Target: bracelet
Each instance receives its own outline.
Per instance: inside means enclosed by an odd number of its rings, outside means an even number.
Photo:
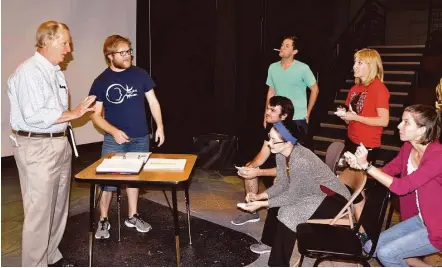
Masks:
[[[364,170],[365,173],[369,173],[367,172],[373,167],[372,163],[369,163],[368,165]]]

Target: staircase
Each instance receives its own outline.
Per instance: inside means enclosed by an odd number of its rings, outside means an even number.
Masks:
[[[401,120],[402,113],[405,107],[410,105],[410,99],[416,86],[417,74],[425,47],[424,45],[411,45],[409,46],[375,46],[369,47],[377,50],[380,54],[383,62],[384,72],[384,83],[390,92],[390,121],[388,126],[384,130],[382,137],[382,142],[381,151],[378,159],[375,165],[382,166],[396,156],[402,144],[399,138],[397,127]],[[347,137],[347,126],[344,121],[337,117],[334,113],[336,109],[330,110],[322,121],[321,119],[320,127],[313,139],[313,147],[315,154],[324,159],[327,148],[332,142],[337,141],[344,142]],[[330,107],[336,107],[340,104],[344,104],[349,90],[354,84],[354,78],[349,71],[347,79],[343,81],[342,86],[337,92],[334,101],[335,105]]]

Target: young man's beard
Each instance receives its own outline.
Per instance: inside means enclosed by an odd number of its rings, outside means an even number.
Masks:
[[[129,64],[126,63],[126,61],[117,61],[113,60],[112,63],[115,68],[122,69],[126,69],[130,67],[131,66],[131,62],[129,59]]]

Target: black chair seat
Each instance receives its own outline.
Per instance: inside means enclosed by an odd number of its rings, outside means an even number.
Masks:
[[[347,227],[341,226],[335,226],[323,224],[304,223],[297,226],[298,249],[300,254],[310,256],[317,254],[321,255],[326,254],[340,255],[343,257],[361,256],[362,252],[361,244],[359,239],[356,235],[354,231]]]
[[[301,267],[305,255],[311,258],[317,258],[313,266],[318,266],[322,261],[327,260],[345,259],[352,262],[357,262],[370,267],[368,260],[372,258],[373,250],[366,254],[363,250],[359,239],[355,231],[347,227],[335,225],[304,223],[297,226],[298,249],[301,256],[299,263]],[[385,217],[385,214],[389,199],[389,188],[377,183],[370,187],[366,188],[366,202],[362,211],[359,221],[355,226],[355,230],[359,230],[360,226],[363,226],[366,233],[373,244],[375,249],[376,247]]]

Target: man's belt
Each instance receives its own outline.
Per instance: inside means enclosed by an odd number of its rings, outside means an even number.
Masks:
[[[67,136],[67,131],[54,133],[41,133],[22,131],[14,131],[14,133],[20,136],[32,137],[41,138],[60,137]]]

